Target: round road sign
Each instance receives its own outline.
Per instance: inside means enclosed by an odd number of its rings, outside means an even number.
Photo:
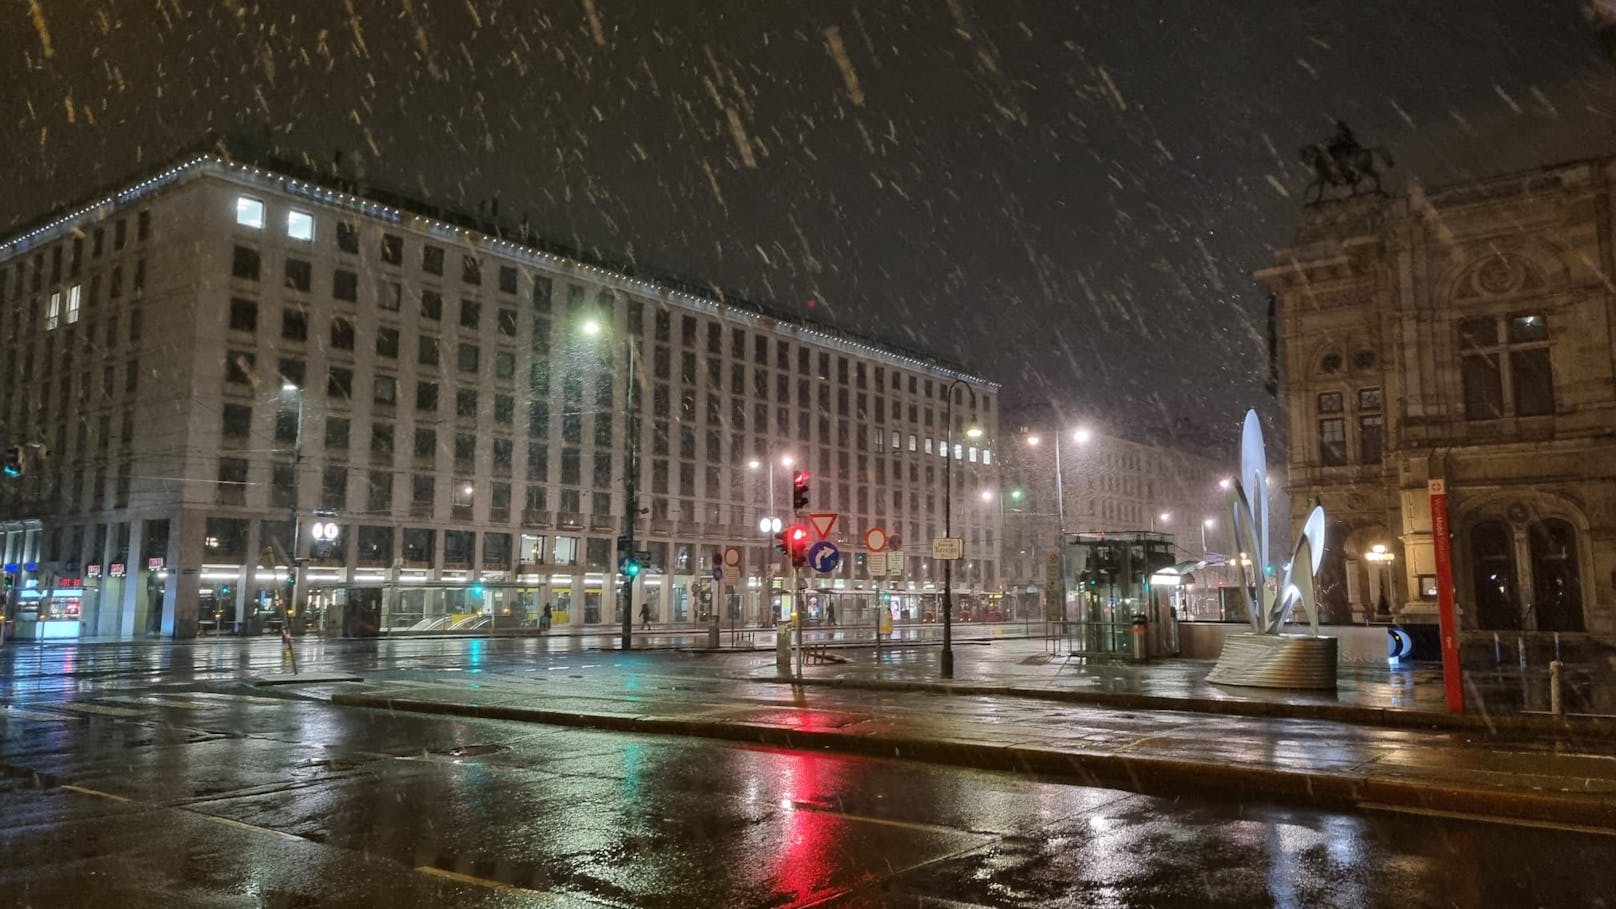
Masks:
[[[871,552],[881,552],[885,550],[888,540],[885,530],[879,527],[872,527],[865,532],[864,541],[867,549]]]

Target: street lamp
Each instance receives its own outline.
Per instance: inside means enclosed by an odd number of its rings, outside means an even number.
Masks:
[[[963,386],[970,393],[973,411],[977,410],[977,399],[973,387],[963,379],[957,378],[948,385],[945,419],[948,429],[945,454],[944,539],[951,538],[951,519],[952,465],[954,458],[954,423],[952,416],[956,387]],[[940,668],[943,678],[953,678],[953,661],[951,623],[951,615],[953,606],[952,589],[952,559],[944,559],[944,595],[943,604],[944,634]],[[966,437],[975,440],[982,436],[981,428],[973,424],[965,430]]]
[[[636,339],[631,335],[623,339],[626,360],[624,401],[625,413],[625,477],[624,542],[627,553],[623,555],[635,569],[633,573],[623,570],[622,605],[621,650],[632,650],[633,583],[639,567],[633,556],[635,549],[635,529],[638,513],[637,486],[637,452],[639,441],[639,407],[635,393],[637,389],[635,370]],[[600,322],[592,318],[583,322],[580,327],[584,335],[595,338],[605,331]]]
[[[782,467],[790,468],[794,461],[793,457],[789,454],[778,457],[753,458],[748,461],[749,470],[760,470],[766,460],[768,469],[767,494],[768,511],[758,524],[759,531],[766,535],[778,534],[782,528],[782,521],[774,512],[774,491],[775,485],[774,470],[777,459]],[[773,577],[774,559],[765,559],[765,568],[763,598],[771,612],[774,608],[773,591]],[[760,606],[760,620],[762,610]]]
[[[281,386],[282,393],[293,396],[296,402],[296,415],[293,444],[293,462],[291,500],[291,522],[292,528],[291,549],[287,556],[292,577],[292,583],[283,623],[288,619],[291,612],[296,609],[303,595],[303,572],[299,571],[298,556],[301,534],[299,505],[301,496],[301,445],[302,437],[304,396],[299,386],[287,379]],[[237,616],[239,622],[245,618],[238,609]]]

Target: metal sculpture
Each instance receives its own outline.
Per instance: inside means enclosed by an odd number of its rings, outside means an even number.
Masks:
[[[1305,192],[1304,199],[1308,205],[1323,201],[1326,191],[1331,188],[1343,189],[1347,198],[1366,193],[1380,193],[1382,189],[1377,160],[1389,168],[1395,165],[1389,152],[1384,146],[1363,147],[1346,124],[1338,119],[1335,134],[1327,141],[1311,144],[1299,150],[1299,159],[1315,173]]]
[[[1229,636],[1208,680],[1215,683],[1265,687],[1335,688],[1336,639],[1319,635],[1315,578],[1322,562],[1325,542],[1325,516],[1323,506],[1315,506],[1308,515],[1290,560],[1276,578],[1264,564],[1270,541],[1265,447],[1259,419],[1254,411],[1247,411],[1242,432],[1240,472],[1231,485],[1229,499],[1235,547],[1241,553],[1242,575],[1250,564],[1254,576],[1242,578],[1253,631]],[[1310,622],[1311,635],[1282,634],[1283,628],[1298,608],[1304,611]]]

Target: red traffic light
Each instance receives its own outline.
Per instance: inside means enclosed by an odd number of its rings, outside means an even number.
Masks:
[[[794,487],[798,489],[803,489],[807,487],[811,478],[810,472],[803,470],[799,470],[794,473],[792,482]]]
[[[785,532],[787,542],[793,546],[798,546],[806,542],[809,534],[808,529],[801,525],[791,525]]]

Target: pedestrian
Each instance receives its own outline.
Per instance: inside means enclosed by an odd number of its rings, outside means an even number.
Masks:
[[[828,605],[826,610],[827,624],[834,626],[836,624],[836,613],[834,603]]]
[[[540,625],[541,631],[546,631],[550,630],[552,622],[552,606],[548,601],[543,607],[540,620]]]
[[[651,624],[651,613],[648,601],[643,601],[640,607],[639,613],[641,620],[641,626],[642,630],[648,630]]]

